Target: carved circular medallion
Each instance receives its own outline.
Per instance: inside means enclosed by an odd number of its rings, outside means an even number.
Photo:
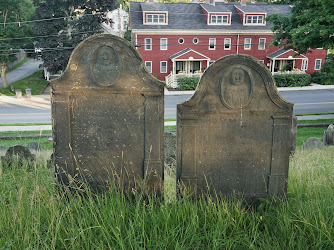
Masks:
[[[121,62],[120,57],[118,53],[115,49],[111,47],[106,45],[102,45],[93,49],[90,55],[89,60],[89,71],[91,79],[92,80],[99,85],[104,86],[111,86],[119,79],[121,71]]]
[[[222,103],[226,106],[231,109],[240,108],[246,106],[250,102],[252,91],[252,81],[250,76],[246,68],[242,66],[231,66],[226,69],[223,74],[221,79],[220,90],[220,96]]]

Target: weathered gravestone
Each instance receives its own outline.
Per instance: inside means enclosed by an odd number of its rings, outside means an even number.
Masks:
[[[135,179],[139,181],[144,180],[151,189],[160,190],[163,178],[164,114],[164,105],[163,84],[147,72],[142,60],[135,48],[128,42],[118,37],[110,35],[97,35],[89,38],[79,44],[72,54],[65,72],[62,76],[51,82],[52,89],[51,93],[54,147],[54,159],[58,180],[67,185],[70,178],[76,177],[80,180],[84,180],[94,187],[100,187],[100,184],[105,185],[113,176],[121,182],[124,189],[135,187]]]
[[[307,140],[307,141],[303,143],[302,148],[304,149],[308,149],[323,148],[323,143],[321,138],[313,137],[312,137]]]
[[[164,148],[165,158],[165,163],[169,165],[170,165],[174,164],[175,167],[176,153],[176,136],[174,133],[170,132],[165,132],[164,135],[165,143]]]
[[[247,200],[251,202],[260,197],[269,197],[273,195],[284,196],[287,190],[287,184],[289,161],[293,104],[286,101],[279,95],[270,72],[263,64],[252,57],[244,55],[230,55],[218,60],[208,68],[202,77],[194,95],[187,101],[177,106],[177,177],[182,186],[198,193],[216,193],[242,195]]]
[[[291,136],[291,143],[290,154],[293,155],[295,153],[296,149],[297,132],[298,122],[298,120],[296,116],[293,116],[292,119]]]
[[[30,142],[27,146],[28,149],[38,151],[42,151],[42,149],[41,145],[37,142]]]
[[[20,145],[15,145],[10,147],[9,147],[5,154],[6,155],[1,157],[1,162],[2,160],[3,164],[9,167],[14,163],[16,162],[20,165],[24,164],[28,164],[32,162],[36,159],[35,155],[31,154],[31,153],[27,147]]]
[[[325,147],[327,145],[334,145],[334,124],[330,124],[328,127],[328,129],[324,131],[324,143]]]

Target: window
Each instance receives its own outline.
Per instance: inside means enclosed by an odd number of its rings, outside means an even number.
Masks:
[[[246,23],[249,24],[264,24],[264,16],[260,15],[247,15]]]
[[[265,45],[266,39],[264,38],[260,38],[259,41],[258,49],[260,50],[264,50],[265,49]]]
[[[196,44],[200,41],[199,40],[198,38],[194,38],[193,41],[194,44]]]
[[[244,41],[244,50],[250,50],[251,48],[251,38],[245,38]]]
[[[228,15],[211,15],[211,24],[228,24]]]
[[[183,38],[179,38],[178,40],[179,44],[183,44],[184,43],[184,39]]]
[[[145,38],[145,50],[152,50],[152,39],[150,38]]]
[[[145,61],[145,66],[146,66],[148,71],[151,73],[152,73],[152,62],[150,61]]]
[[[321,65],[322,59],[316,59],[315,62],[315,68],[313,69],[317,70],[320,70],[321,69]]]
[[[215,38],[209,38],[209,50],[215,50],[216,40]]]
[[[167,73],[167,61],[161,61],[160,64],[160,73]]]
[[[308,66],[308,59],[304,59],[302,62],[301,70],[305,70],[303,71],[307,70]]]
[[[161,38],[160,41],[160,50],[167,50],[167,38]]]
[[[165,23],[165,15],[163,14],[147,14],[146,17],[146,23],[151,24],[158,24]]]
[[[231,38],[225,38],[224,41],[224,49],[227,50],[231,50]]]

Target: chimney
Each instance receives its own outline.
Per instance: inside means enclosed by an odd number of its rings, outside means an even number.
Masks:
[[[215,6],[215,0],[209,0],[209,4]]]
[[[254,4],[257,2],[255,0],[251,0],[251,3]]]
[[[241,5],[245,6],[246,4],[246,0],[241,0]]]

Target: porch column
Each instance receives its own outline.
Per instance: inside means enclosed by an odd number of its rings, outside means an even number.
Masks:
[[[175,60],[172,60],[173,65],[172,68],[172,78],[173,84],[174,86],[175,78]]]
[[[272,68],[272,74],[274,74],[275,60],[276,59],[273,59]]]

